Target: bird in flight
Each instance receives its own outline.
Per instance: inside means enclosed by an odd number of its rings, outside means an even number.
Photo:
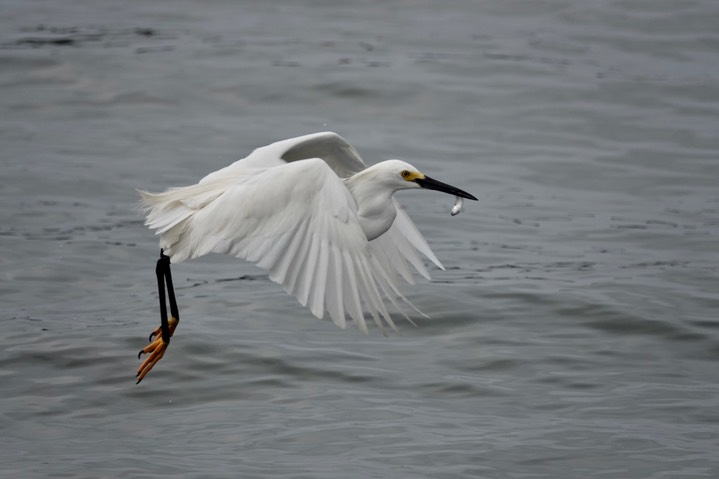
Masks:
[[[408,163],[394,159],[367,166],[353,147],[335,132],[320,132],[276,142],[255,150],[248,156],[208,175],[194,185],[169,189],[161,193],[140,192],[146,225],[160,236],[161,253],[156,268],[160,307],[161,325],[150,334],[150,344],[137,355],[150,354],[137,370],[138,384],[162,357],[179,322],[179,313],[172,283],[170,261],[177,263],[213,252],[232,255],[254,263],[269,272],[269,278],[280,285],[320,319],[327,313],[338,327],[345,328],[348,316],[366,333],[365,312],[384,333],[383,322],[396,331],[395,325],[384,304],[383,296],[411,322],[399,306],[399,299],[420,313],[400,292],[399,276],[412,285],[415,279],[409,265],[428,280],[429,274],[419,252],[440,268],[444,268],[408,216],[393,197],[397,190],[424,188],[448,193],[458,198],[451,214],[460,212],[462,198],[477,200],[473,195],[427,176]],[[166,289],[170,308],[169,318],[167,312]]]

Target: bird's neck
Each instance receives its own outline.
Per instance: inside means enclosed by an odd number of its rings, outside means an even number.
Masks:
[[[345,183],[357,202],[359,222],[369,242],[370,241],[384,234],[391,226],[396,216],[396,206],[392,200],[392,196],[395,190],[383,184],[376,176],[370,167],[345,180]]]

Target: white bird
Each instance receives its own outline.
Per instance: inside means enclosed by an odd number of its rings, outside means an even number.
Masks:
[[[147,225],[160,236],[161,257],[157,264],[158,289],[160,294],[161,326],[150,335],[151,344],[139,353],[151,353],[137,371],[138,384],[163,355],[179,320],[170,273],[170,261],[177,263],[213,252],[232,255],[254,263],[269,272],[270,279],[279,284],[320,319],[327,312],[337,326],[345,329],[348,315],[363,332],[367,332],[366,312],[383,331],[383,322],[397,330],[381,298],[386,298],[411,322],[398,305],[398,298],[418,311],[400,292],[399,276],[411,284],[415,282],[409,264],[428,280],[430,275],[421,258],[420,252],[440,268],[444,268],[408,216],[392,196],[397,190],[422,188],[438,190],[462,198],[477,199],[469,193],[430,178],[408,163],[394,159],[367,167],[354,148],[335,132],[321,132],[280,141],[254,150],[249,156],[208,175],[194,185],[170,189],[162,193],[140,192]],[[165,299],[165,283],[169,294],[171,317],[167,318]]]

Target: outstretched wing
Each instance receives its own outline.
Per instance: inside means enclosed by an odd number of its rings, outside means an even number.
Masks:
[[[144,198],[148,211],[148,225],[161,235],[161,246],[174,262],[201,256],[210,252],[230,254],[255,263],[269,272],[270,277],[321,319],[326,311],[340,328],[346,327],[346,315],[350,316],[363,332],[367,330],[362,310],[369,313],[381,329],[383,321],[395,328],[382,300],[383,295],[397,305],[394,298],[400,297],[410,304],[400,293],[396,274],[382,253],[378,254],[367,240],[359,224],[355,199],[342,181],[322,159],[311,159],[260,170],[246,170],[242,176],[236,176],[231,184],[224,184],[220,178],[155,195],[145,193]],[[183,203],[182,195],[191,200]],[[204,196],[202,202],[195,199]]]
[[[201,182],[234,175],[248,169],[260,169],[269,168],[297,161],[314,158],[322,159],[339,178],[347,178],[367,167],[357,152],[344,138],[333,132],[319,132],[294,138],[283,140],[255,149],[250,155],[206,176]]]
[[[341,136],[333,132],[319,132],[279,141],[256,149],[247,157],[236,162],[203,178],[200,183],[204,183],[227,179],[238,175],[245,176],[248,170],[269,168],[305,159],[318,158],[324,161],[339,178],[347,178],[367,167],[356,150]],[[397,210],[396,220],[388,232],[371,242],[378,255],[386,257],[396,273],[400,274],[410,285],[415,283],[413,275],[407,265],[411,264],[421,275],[428,279],[430,275],[418,253],[422,253],[442,270],[444,268],[409,217],[404,211],[397,201],[393,199]],[[206,194],[199,198],[209,198]]]

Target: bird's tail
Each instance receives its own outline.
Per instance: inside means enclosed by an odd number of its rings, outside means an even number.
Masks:
[[[194,256],[190,249],[181,246],[191,227],[193,215],[199,210],[210,203],[222,194],[228,186],[221,181],[210,181],[184,187],[172,188],[160,193],[154,193],[138,190],[141,198],[139,208],[146,217],[145,225],[160,235],[160,246],[169,257],[176,263]]]

